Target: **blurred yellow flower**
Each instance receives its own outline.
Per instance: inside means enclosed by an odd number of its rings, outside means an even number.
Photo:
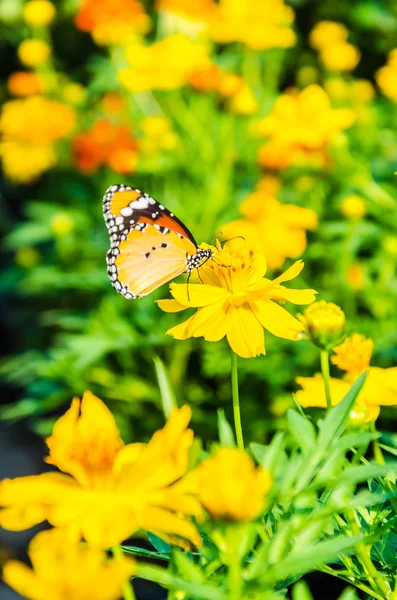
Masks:
[[[259,151],[259,161],[262,166],[273,168],[281,168],[294,164],[300,164],[303,157],[313,157],[324,165],[327,161],[327,147],[334,137],[354,123],[355,117],[354,112],[350,109],[333,109],[325,91],[319,85],[312,85],[299,92],[285,93],[278,97],[270,114],[256,124],[256,135],[265,136],[270,139]]]
[[[64,101],[75,106],[79,106],[84,103],[87,97],[87,89],[82,85],[78,83],[69,83],[64,86],[62,92],[62,96]]]
[[[7,529],[21,530],[46,520],[56,527],[68,528],[94,546],[107,547],[118,544],[138,530],[143,528],[172,541],[187,540],[198,546],[201,542],[197,529],[184,515],[201,515],[199,503],[181,488],[182,478],[188,466],[188,453],[193,441],[193,431],[187,428],[192,411],[186,406],[173,412],[165,427],[154,434],[148,444],[135,443],[124,446],[112,414],[102,402],[90,392],[85,392],[82,401],[74,399],[69,410],[55,423],[52,435],[46,440],[50,453],[45,461],[58,467],[63,473],[52,472],[2,481],[0,485],[0,525]]]
[[[240,42],[255,50],[266,50],[272,48],[289,48],[295,44],[295,35],[291,27],[294,20],[294,10],[285,4],[284,0],[244,0],[220,0],[214,7],[213,11],[209,12],[209,35],[216,41],[221,43]]]
[[[155,154],[163,150],[168,151],[175,149],[178,144],[178,137],[172,130],[170,121],[166,118],[160,115],[152,115],[144,118],[141,123],[142,134],[142,138],[140,138],[140,150],[144,153],[151,154]]]
[[[264,278],[267,269],[265,258],[262,254],[249,249],[244,243],[238,244],[241,240],[236,240],[236,244],[213,248],[215,260],[209,260],[199,270],[201,284],[171,284],[170,288],[173,300],[158,300],[159,307],[166,312],[178,312],[194,306],[199,310],[186,321],[170,329],[167,333],[177,339],[186,339],[192,337],[204,337],[205,340],[215,342],[225,337],[233,351],[241,357],[248,358],[265,353],[264,328],[278,337],[296,341],[303,328],[302,324],[285,310],[279,303],[309,304],[314,300],[316,291],[288,289],[280,285],[297,277],[303,268],[303,261],[298,261],[273,281]]]
[[[371,82],[367,80],[363,79],[358,79],[351,82],[350,86],[351,92],[351,96],[353,101],[364,103],[368,103],[374,100],[376,96],[375,88]]]
[[[52,232],[55,236],[60,238],[69,235],[73,229],[75,224],[72,216],[66,212],[61,211],[54,214],[51,219],[50,224]]]
[[[0,132],[2,136],[0,143],[0,156],[2,160],[5,174],[9,179],[23,183],[28,183],[47,170],[56,163],[55,142],[68,135],[74,126],[75,114],[72,108],[64,104],[48,100],[38,96],[32,96],[25,99],[13,100],[4,104],[0,120]]]
[[[186,19],[200,22],[204,21],[208,21],[214,10],[215,4],[212,0],[195,0],[193,3],[185,0],[157,0],[156,4],[157,10],[173,13],[181,16]]]
[[[339,43],[323,47],[320,52],[320,57],[322,62],[327,69],[337,71],[351,71],[356,67],[361,57],[361,54],[357,47],[346,42],[339,42]]]
[[[358,263],[354,263],[348,268],[347,275],[347,281],[350,288],[357,291],[361,291],[365,288],[366,284],[365,270],[362,264]]]
[[[356,194],[351,194],[343,199],[340,209],[343,215],[349,219],[355,220],[356,219],[361,219],[366,213],[366,203],[364,199],[360,196]]]
[[[208,68],[211,63],[206,45],[200,42],[194,41],[181,34],[174,34],[149,46],[145,46],[134,43],[126,48],[125,54],[131,66],[121,70],[118,75],[120,81],[130,92],[140,92],[155,89],[169,90],[178,88],[187,84],[192,73],[198,70]]]
[[[243,84],[236,94],[232,97],[229,103],[229,108],[233,113],[241,115],[251,115],[259,110],[259,105],[252,92],[248,85],[243,82]]]
[[[41,87],[42,87],[39,76],[35,73],[23,71],[13,72],[8,78],[7,83],[8,90],[11,95],[23,97],[26,96],[37,94],[41,91]]]
[[[331,357],[331,362],[346,372],[351,378],[355,379],[364,371],[369,367],[370,362],[374,346],[373,341],[360,334],[355,333],[338,346],[334,348],[335,355]]]
[[[332,21],[320,21],[315,25],[310,34],[309,40],[312,47],[319,50],[327,46],[331,46],[338,43],[346,41],[348,36],[348,30],[343,24]]]
[[[327,408],[324,380],[320,373],[316,373],[314,377],[297,377],[296,381],[302,388],[295,393],[296,400],[304,408],[312,407],[323,408]],[[374,400],[378,396],[373,397],[369,394],[365,393],[366,383],[360,393],[350,414],[350,419],[351,423],[357,425],[368,422],[375,421],[379,415],[380,409],[378,403]],[[330,393],[332,406],[337,405],[344,397],[351,387],[352,382],[341,379],[330,378],[329,382],[330,386]]]
[[[305,309],[303,315],[298,315],[298,317],[304,325],[306,334],[312,341],[316,345],[323,349],[333,348],[341,339],[343,335],[346,321],[344,313],[340,307],[333,303],[321,300],[315,302]]]
[[[266,495],[272,484],[272,479],[269,473],[261,467],[256,468],[252,459],[242,450],[235,448],[222,448],[200,465],[187,476],[187,480],[206,511],[212,518],[235,522],[242,522],[257,519],[264,507]]]
[[[37,67],[48,61],[51,55],[51,47],[45,42],[38,39],[28,39],[21,42],[17,51],[19,59],[23,65],[30,67]]]
[[[20,248],[16,251],[14,259],[16,264],[20,267],[24,269],[29,269],[35,267],[40,261],[41,256],[39,251],[33,247],[28,246]]]
[[[101,0],[100,4],[95,0],[83,0],[78,13],[75,18],[75,23],[78,28],[83,31],[89,32],[97,43],[101,45],[122,45],[130,41],[137,34],[145,34],[150,28],[151,22],[142,5],[138,0]]]
[[[394,102],[397,102],[397,47],[389,53],[388,58],[386,65],[382,67],[376,72],[375,77],[377,83],[384,95]]]
[[[23,11],[23,17],[26,23],[34,27],[38,27],[47,25],[51,23],[54,18],[56,14],[56,9],[54,5],[51,1],[45,0],[31,0],[24,6]]]
[[[128,583],[134,572],[135,564],[133,560],[124,556],[112,560],[107,558],[105,551],[91,548],[85,544],[81,544],[63,531],[53,530],[39,532],[30,543],[28,552],[32,568],[18,561],[10,560],[3,566],[3,578],[5,582],[25,598],[29,600],[86,600],[91,597],[97,600],[118,600],[122,595],[122,587]]]
[[[237,236],[241,236],[255,249],[263,253],[270,268],[281,268],[286,258],[297,258],[303,253],[307,246],[306,229],[313,230],[317,225],[317,217],[314,211],[289,204],[283,204],[272,195],[273,191],[269,191],[259,181],[256,191],[250,194],[243,202],[240,207],[240,211],[244,217],[221,227],[223,237],[230,238]]]
[[[373,341],[359,334],[354,334],[334,349],[335,355],[331,357],[331,362],[347,372],[343,379],[330,378],[330,389],[332,405],[339,403],[350,388],[352,384],[363,371],[368,370],[367,376],[363,387],[358,396],[356,403],[350,416],[350,421],[356,424],[375,420],[379,414],[379,407],[397,405],[397,367],[385,369],[369,366],[373,348]],[[314,378],[304,378],[300,377],[295,380],[303,389],[296,392],[296,399],[304,407],[327,407],[323,377],[317,373]]]

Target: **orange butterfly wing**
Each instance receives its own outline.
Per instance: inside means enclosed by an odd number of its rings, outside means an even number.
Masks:
[[[148,195],[124,185],[112,185],[105,194],[103,207],[104,216],[110,235],[111,247],[107,255],[108,273],[114,288],[128,299],[135,298],[146,295],[158,287],[190,269],[187,258],[196,256],[198,248],[191,233],[172,213]]]

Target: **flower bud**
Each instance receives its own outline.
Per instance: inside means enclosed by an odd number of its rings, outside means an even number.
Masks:
[[[299,318],[305,324],[306,333],[313,343],[322,349],[328,349],[332,348],[341,341],[345,327],[345,315],[339,306],[333,303],[321,300],[314,303],[309,306]]]

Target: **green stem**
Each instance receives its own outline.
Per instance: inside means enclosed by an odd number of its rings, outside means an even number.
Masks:
[[[330,382],[329,359],[329,354],[328,350],[321,350],[321,369],[324,382],[325,391],[327,406],[327,410],[330,410],[332,408],[330,388]]]
[[[135,594],[132,586],[130,580],[123,585],[122,590],[124,600],[136,600]],[[118,560],[122,558],[123,556],[123,551],[120,545],[119,545],[112,548],[112,553],[115,559]]]
[[[232,391],[233,405],[234,421],[237,444],[240,449],[244,450],[244,445],[242,429],[239,398],[238,381],[237,359],[237,355],[232,350],[231,357],[231,369]]]
[[[240,559],[238,553],[234,552],[230,557],[229,564],[228,578],[229,592],[229,596],[230,600],[241,600],[242,596],[242,580],[240,566]]]
[[[361,563],[367,576],[368,581],[374,591],[381,594],[385,598],[389,597],[391,590],[387,581],[378,571],[372,561],[370,554],[370,546],[368,546],[363,542],[359,542],[357,545],[357,557]],[[356,515],[353,509],[349,509],[346,513],[353,535],[361,535],[360,525],[356,522]]]

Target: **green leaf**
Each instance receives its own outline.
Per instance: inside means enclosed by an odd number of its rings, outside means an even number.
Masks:
[[[303,416],[294,410],[288,409],[287,417],[289,428],[296,442],[303,452],[308,452],[313,449],[316,439],[316,433],[313,425],[307,417]]]
[[[223,409],[218,409],[218,432],[220,443],[224,446],[235,447],[236,445],[235,438],[233,430],[231,426],[227,420]]]
[[[381,436],[381,434],[377,432],[372,433],[364,432],[358,433],[353,433],[345,435],[340,438],[333,443],[331,447],[333,452],[342,452],[345,450],[352,448],[357,448],[369,445],[373,441]]]
[[[314,600],[312,595],[311,594],[308,586],[306,582],[302,581],[300,581],[293,586],[292,591],[292,600]]]
[[[300,548],[297,554],[292,553],[284,560],[279,561],[277,564],[264,571],[261,579],[264,583],[273,584],[278,581],[282,581],[292,576],[302,575],[333,561],[337,560],[341,552],[345,555],[352,553],[356,544],[362,539],[361,536],[340,536],[335,539],[325,541],[314,545],[304,550]]]
[[[168,561],[170,557],[169,554],[163,554],[158,552],[148,550],[143,548],[132,546],[122,546],[123,552],[129,554],[131,554],[135,556],[139,556],[144,558],[160,560]]]
[[[190,559],[187,553],[184,553],[179,550],[175,550],[173,554],[173,559],[178,570],[178,574],[182,576],[185,580],[192,582],[196,582],[201,583],[205,582],[205,576],[203,570]]]
[[[347,587],[342,593],[339,597],[338,600],[359,600],[359,598],[357,594],[355,589],[350,587]]]
[[[250,449],[254,457],[259,464],[273,474],[275,473],[280,463],[285,457],[283,451],[285,440],[284,432],[277,432],[272,439],[271,443],[267,446],[259,444],[253,443],[250,444]]]
[[[163,409],[164,414],[167,419],[170,415],[173,408],[177,407],[177,403],[173,389],[169,380],[168,374],[164,364],[161,359],[157,356],[153,357],[153,358],[160,391]]]
[[[152,533],[148,532],[148,538],[150,542],[153,546],[158,552],[163,554],[168,555],[171,553],[171,546],[166,542],[161,539]]]

